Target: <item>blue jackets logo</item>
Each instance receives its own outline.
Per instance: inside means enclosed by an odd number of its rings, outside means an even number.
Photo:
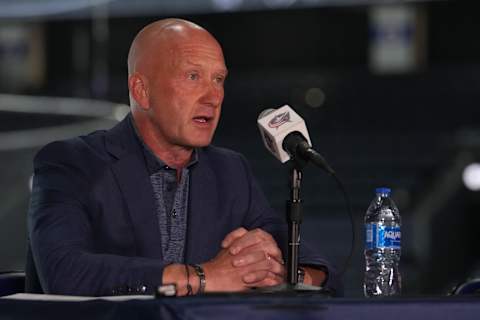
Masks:
[[[274,116],[268,123],[268,126],[271,128],[277,128],[277,129],[282,125],[288,122],[290,122],[290,115],[288,111]]]

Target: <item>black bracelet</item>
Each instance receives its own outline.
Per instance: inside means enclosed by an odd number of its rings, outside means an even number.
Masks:
[[[192,265],[196,273],[199,278],[199,288],[197,292],[197,294],[201,294],[204,293],[206,285],[206,281],[205,274],[203,269],[200,265],[196,264],[195,264],[193,265]]]
[[[189,266],[188,264],[183,265],[185,266],[187,281],[187,286],[186,284],[187,290],[187,296],[191,295],[193,294],[193,290],[191,284],[190,286],[189,277],[190,277]]]

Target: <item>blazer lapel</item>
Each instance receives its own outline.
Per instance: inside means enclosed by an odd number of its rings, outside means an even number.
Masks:
[[[211,259],[220,250],[211,244],[214,239],[214,235],[218,233],[217,229],[218,227],[215,223],[219,209],[218,188],[214,174],[209,162],[202,149],[199,149],[199,162],[192,170],[190,184],[190,197],[188,220],[186,251],[186,262],[191,263],[202,263],[205,258]]]
[[[129,115],[118,125],[107,132],[106,143],[107,150],[118,160],[112,164],[112,170],[120,188],[127,206],[135,237],[138,255],[146,257],[158,258],[162,258],[161,239],[156,212],[156,207],[153,192],[141,147],[136,139]]]

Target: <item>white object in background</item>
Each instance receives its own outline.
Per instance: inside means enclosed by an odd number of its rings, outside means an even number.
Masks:
[[[467,165],[464,170],[462,175],[463,181],[465,185],[468,189],[472,191],[476,191],[480,190],[480,163],[472,163],[468,165]]]
[[[422,65],[425,57],[425,20],[419,9],[411,5],[382,5],[372,7],[369,12],[369,62],[371,70],[375,73],[404,73],[413,71]]]

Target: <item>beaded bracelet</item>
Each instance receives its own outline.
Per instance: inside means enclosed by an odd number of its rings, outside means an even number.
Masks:
[[[199,288],[197,292],[197,294],[201,294],[204,293],[206,285],[206,281],[205,274],[203,268],[199,265],[197,264],[192,265],[196,273],[199,278]]]

